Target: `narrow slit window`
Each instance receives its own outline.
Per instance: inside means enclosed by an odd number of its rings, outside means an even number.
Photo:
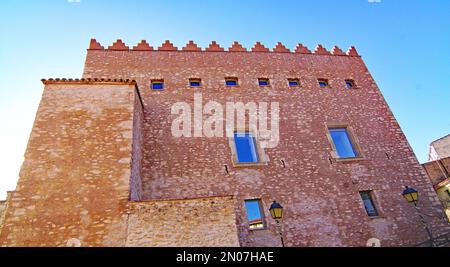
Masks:
[[[377,210],[374,202],[372,196],[373,191],[362,191],[364,192],[360,192],[360,195],[364,204],[365,209],[369,217],[375,217],[379,216],[379,214]]]
[[[346,79],[348,80],[345,80],[346,85],[347,89],[351,89],[355,87],[355,84],[354,80]]]
[[[329,81],[326,79],[318,79],[319,86],[322,87],[329,87]]]
[[[258,81],[259,86],[270,86],[270,82],[269,79],[265,78],[259,78]]]
[[[237,78],[229,77],[230,78],[226,78],[225,81],[225,85],[228,86],[238,86],[238,80]]]
[[[288,79],[288,85],[291,87],[298,87],[300,86],[300,82],[299,79]]]
[[[190,87],[200,87],[201,85],[201,79],[189,79],[189,83]]]
[[[356,150],[348,133],[348,132],[347,128],[329,128],[329,132],[331,136],[334,145],[338,154],[339,158],[354,158],[358,156],[358,154]]]
[[[243,133],[235,132],[234,135],[234,141],[236,150],[237,158],[237,162],[240,163],[256,163],[259,161],[255,139],[252,134],[247,132]]]
[[[163,90],[164,88],[164,81],[162,80],[152,80],[151,83],[151,89],[154,90]]]
[[[247,219],[249,224],[249,228],[252,229],[259,229],[264,228],[264,219],[261,206],[261,202],[258,198],[254,200],[246,200],[245,202],[245,206],[247,215]]]

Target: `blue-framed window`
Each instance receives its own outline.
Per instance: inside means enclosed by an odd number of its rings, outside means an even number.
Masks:
[[[269,86],[270,84],[270,83],[269,79],[265,78],[259,78],[258,81],[259,86]]]
[[[236,150],[237,158],[238,163],[256,163],[259,161],[255,139],[252,134],[247,132],[243,133],[235,132],[234,135],[234,141]]]
[[[151,83],[151,89],[154,90],[163,90],[164,88],[164,81],[162,80],[153,80]]]
[[[201,85],[201,79],[189,79],[189,83],[190,87],[200,87]]]
[[[228,86],[237,86],[238,84],[238,79],[236,78],[226,78],[225,81],[225,85]]]
[[[346,85],[347,89],[350,89],[355,87],[355,84],[353,80],[345,80]]]
[[[329,85],[329,83],[327,79],[318,79],[319,86],[322,87],[328,87]]]
[[[329,132],[333,141],[335,147],[340,158],[353,158],[358,156],[357,152],[356,151],[348,133],[347,128],[329,128]]]
[[[377,210],[374,202],[372,196],[372,191],[362,191],[364,192],[360,192],[360,195],[364,204],[365,209],[369,217],[375,217],[379,216],[379,214]]]
[[[296,87],[300,86],[300,82],[299,79],[288,79],[288,85],[291,87]]]
[[[252,229],[264,228],[264,218],[261,205],[261,201],[258,199],[254,199],[252,200],[245,200],[245,206],[247,215],[247,219],[249,224],[249,228]]]

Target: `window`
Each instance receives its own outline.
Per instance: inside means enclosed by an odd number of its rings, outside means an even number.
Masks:
[[[162,80],[152,80],[151,83],[151,89],[154,90],[163,90],[164,88],[164,81]]]
[[[258,81],[259,86],[270,86],[270,82],[269,79],[265,78],[259,78]]]
[[[245,206],[247,215],[247,219],[249,224],[249,228],[252,229],[259,229],[264,228],[264,222],[262,212],[261,203],[262,202],[258,199],[254,200],[246,200],[245,202]]]
[[[367,213],[369,217],[375,217],[379,216],[378,212],[375,206],[372,196],[372,191],[364,191],[359,193],[362,199]]]
[[[200,87],[201,85],[201,79],[189,79],[189,83],[190,87]]]
[[[226,78],[225,81],[226,86],[238,86],[238,80],[237,78],[229,77],[230,78]]]
[[[327,79],[318,79],[319,86],[322,87],[328,87],[329,85],[329,83]]]
[[[300,86],[300,82],[299,79],[288,79],[288,85],[291,87],[296,87]]]
[[[234,141],[236,150],[237,158],[237,162],[240,163],[256,163],[259,161],[258,158],[257,150],[255,140],[252,134],[247,132],[245,133],[241,133],[235,132],[234,135]]]
[[[354,80],[345,80],[346,86],[348,89],[354,88],[355,87],[355,83]]]
[[[329,132],[338,155],[341,158],[354,158],[358,156],[358,154],[355,149],[350,138],[348,133],[347,128],[329,128]]]

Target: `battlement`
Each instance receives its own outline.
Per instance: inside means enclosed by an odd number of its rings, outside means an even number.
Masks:
[[[133,85],[137,85],[136,81],[134,80],[126,79],[122,79],[100,78],[85,78],[77,79],[79,78],[74,79],[70,78],[50,78],[48,79],[41,79],[41,82],[46,85],[49,84],[56,84],[60,83],[65,84],[122,84]]]
[[[171,51],[194,52],[243,52],[250,53],[248,52],[263,53],[283,53],[306,54],[320,55],[337,56],[341,56],[360,57],[355,47],[352,46],[345,52],[337,46],[335,46],[329,51],[320,44],[312,51],[302,44],[298,44],[294,50],[292,51],[280,42],[271,50],[259,42],[256,42],[254,46],[249,50],[236,41],[227,50],[219,45],[216,41],[212,41],[208,47],[204,49],[200,48],[194,41],[189,41],[185,46],[180,49],[167,40],[160,46],[156,49],[149,45],[146,40],[142,40],[139,44],[131,48],[124,43],[121,39],[119,39],[106,49],[95,39],[91,39],[88,50],[97,50],[120,51]]]

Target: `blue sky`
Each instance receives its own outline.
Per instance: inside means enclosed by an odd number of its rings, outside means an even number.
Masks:
[[[428,146],[431,141],[450,133],[450,0],[382,0],[378,3],[373,3],[369,0],[351,0],[269,1],[259,0],[197,1],[91,0],[1,0],[0,5],[0,105],[0,199],[4,198],[5,190],[14,190],[27,141],[42,92],[41,78],[60,77],[81,77],[88,40],[93,36],[105,46],[110,45],[116,38],[121,38],[131,47],[144,38],[154,47],[169,39],[180,48],[191,39],[204,48],[213,40],[228,48],[235,39],[249,49],[257,40],[272,48],[279,40],[292,50],[299,41],[313,49],[319,42],[329,49],[336,44],[345,49],[354,44],[364,59],[400,124],[420,161],[426,161]]]

